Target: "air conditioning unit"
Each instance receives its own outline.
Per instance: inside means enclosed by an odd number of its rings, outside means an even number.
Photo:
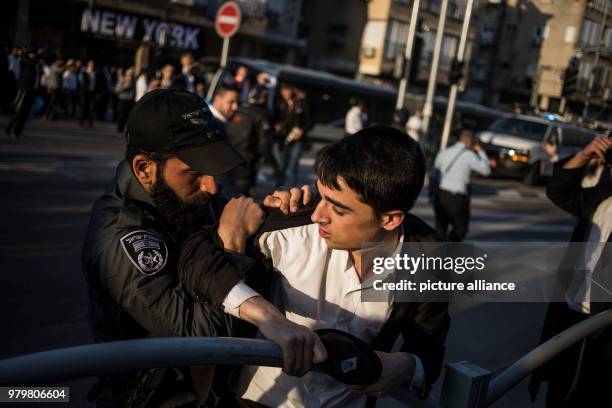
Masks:
[[[374,58],[376,55],[376,49],[373,47],[366,47],[362,48],[362,56],[365,58]]]

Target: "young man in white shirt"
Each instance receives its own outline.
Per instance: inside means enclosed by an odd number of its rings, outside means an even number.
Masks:
[[[260,250],[272,263],[279,276],[271,297],[289,320],[312,329],[332,328],[348,332],[369,344],[381,360],[383,371],[377,383],[366,386],[347,386],[322,373],[310,372],[299,378],[286,375],[278,367],[243,367],[237,391],[243,406],[292,407],[357,407],[370,406],[375,397],[388,395],[403,385],[414,387],[421,396],[425,395],[439,374],[443,360],[445,339],[449,324],[447,303],[401,303],[391,294],[385,302],[362,302],[362,292],[372,288],[374,274],[364,257],[362,247],[367,242],[379,242],[399,247],[404,243],[437,242],[435,232],[422,221],[408,213],[414,204],[422,187],[424,176],[424,159],[418,144],[397,129],[379,126],[365,129],[323,149],[317,157],[317,186],[320,196],[311,203],[311,207],[289,217],[269,217],[258,240]],[[399,352],[390,352],[400,332],[405,340]]]

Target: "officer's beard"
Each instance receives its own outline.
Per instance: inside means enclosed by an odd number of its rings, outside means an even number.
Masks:
[[[207,225],[211,225],[214,221],[211,214],[210,203],[211,194],[204,192],[200,193],[196,198],[188,201],[183,201],[167,184],[164,179],[163,170],[151,189],[151,197],[160,214],[170,225],[174,227],[178,237],[182,239],[186,237],[191,233]]]

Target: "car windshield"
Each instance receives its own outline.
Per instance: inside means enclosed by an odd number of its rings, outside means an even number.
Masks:
[[[542,123],[525,120],[517,118],[500,118],[492,124],[489,130],[493,132],[504,133],[522,137],[536,141],[542,141],[545,135],[548,125]]]

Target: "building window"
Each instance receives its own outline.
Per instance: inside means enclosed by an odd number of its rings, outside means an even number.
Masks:
[[[451,62],[456,56],[458,45],[458,38],[453,36],[446,36],[445,34],[443,41],[442,51],[441,51],[439,67],[442,70],[449,70]],[[424,45],[423,49],[424,51],[422,57],[426,61],[430,62],[433,56],[435,42],[436,32],[429,31],[431,32],[424,33]]]
[[[443,41],[443,45],[440,60],[440,69],[445,70],[450,70],[450,66],[451,62],[456,56],[458,42],[458,38],[450,36],[445,36]]]
[[[542,44],[543,40],[547,38],[548,36],[548,32],[549,30],[547,25],[537,25],[534,30],[533,34],[532,35],[532,45],[536,46],[540,46]]]
[[[581,47],[596,46],[599,42],[601,31],[601,25],[593,21],[585,19],[583,23],[582,28],[579,45]]]
[[[395,20],[390,20],[387,29],[387,35],[385,39],[385,47],[384,58],[390,60],[395,59],[396,56],[403,53],[408,35],[409,25]]]
[[[612,44],[612,28],[607,28],[606,31],[605,38],[604,42],[606,47],[610,47]]]
[[[368,21],[365,27],[362,42],[362,55],[366,58],[373,58],[376,56],[377,50],[380,50],[384,43],[385,25],[385,21]]]
[[[588,2],[588,3],[590,7],[598,11],[603,13],[603,12],[605,8],[605,2],[610,0],[592,0]],[[610,4],[609,6],[608,5],[610,11]]]
[[[567,27],[566,27],[564,39],[565,43],[572,43],[575,41],[576,31],[576,27],[574,26],[569,26]]]

